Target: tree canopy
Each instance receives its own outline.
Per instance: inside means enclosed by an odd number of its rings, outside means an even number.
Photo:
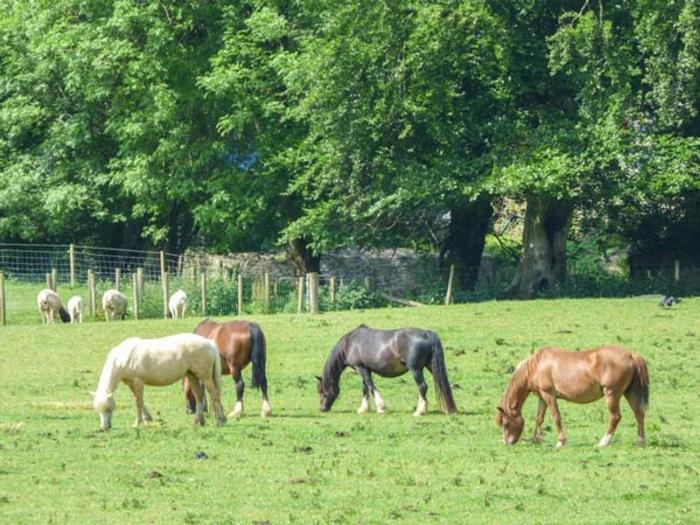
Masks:
[[[512,292],[526,296],[566,277],[566,243],[572,223],[581,231],[625,239],[637,259],[661,262],[663,249],[698,263],[700,252],[682,241],[700,232],[700,8],[699,0],[543,1],[456,0],[359,2],[259,0],[169,3],[155,0],[44,1],[0,0],[0,239],[31,242],[76,241],[128,247],[155,245],[177,252],[195,244],[219,251],[290,249],[302,270],[317,265],[319,256],[344,246],[411,246],[434,251],[470,271],[477,267],[494,208],[507,199],[526,205],[524,251]]]

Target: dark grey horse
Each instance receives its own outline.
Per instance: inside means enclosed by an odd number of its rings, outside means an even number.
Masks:
[[[434,332],[411,328],[392,330],[375,330],[364,325],[360,326],[342,337],[335,346],[328,358],[323,371],[323,377],[317,377],[321,411],[329,411],[339,393],[339,379],[342,372],[346,367],[352,367],[361,375],[363,382],[363,399],[357,413],[369,411],[369,395],[373,395],[378,413],[382,413],[385,407],[384,402],[372,381],[372,371],[384,377],[395,377],[411,371],[418,387],[419,394],[418,405],[414,415],[419,416],[427,412],[426,386],[422,368],[427,368],[432,374],[437,396],[445,413],[454,413],[456,409],[445,366],[443,349],[439,337]]]

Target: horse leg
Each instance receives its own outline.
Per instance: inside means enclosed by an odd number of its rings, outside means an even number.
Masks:
[[[226,423],[227,419],[225,415],[220,396],[220,391],[217,387],[210,373],[206,373],[200,379],[209,394],[214,407],[215,416],[218,426],[221,426]],[[197,383],[199,387],[199,381]]]
[[[271,412],[271,407],[268,398],[267,389],[267,385],[261,387],[262,397],[263,399],[261,413],[261,417],[265,418],[269,416]]]
[[[613,390],[608,388],[604,388],[604,395],[608,404],[608,409],[610,414],[608,430],[606,434],[601,439],[597,446],[601,447],[608,446],[611,441],[621,417],[619,404],[620,402],[620,395]]]
[[[371,381],[370,373],[366,368],[357,366],[356,365],[355,370],[362,376],[362,401],[360,406],[357,410],[357,414],[362,414],[368,412],[370,408],[369,398],[370,390],[369,384]]]
[[[629,394],[624,394],[635,416],[637,422],[638,444],[643,446],[646,442],[645,436],[644,423],[645,413],[637,397]]]
[[[558,435],[557,448],[563,447],[566,443],[566,439],[561,422],[560,412],[559,411],[556,396],[549,393],[541,393],[542,397],[549,408],[554,422],[557,429]]]
[[[186,375],[183,381],[183,391],[186,403],[186,414],[194,414],[196,409],[196,401],[192,390],[190,386],[190,380]]]
[[[538,408],[535,425],[535,430],[533,438],[533,443],[541,443],[541,427],[543,423],[546,411],[547,405],[544,400],[540,397]]]
[[[414,379],[418,387],[419,394],[418,403],[416,410],[413,415],[418,416],[424,415],[427,411],[427,402],[426,395],[428,387],[425,381],[424,376],[422,369],[417,369],[412,371]]]
[[[233,409],[229,414],[228,417],[239,418],[243,411],[243,396],[245,388],[244,380],[240,371],[230,363],[228,363],[232,379],[235,385],[237,399]]]
[[[377,413],[384,413],[386,407],[384,401],[376,388],[373,383],[371,377],[371,373],[367,370],[367,385],[374,398]]]
[[[203,394],[199,380],[196,375],[188,371],[186,375],[188,379],[191,390],[195,398],[195,423],[202,426],[205,424],[203,404]]]

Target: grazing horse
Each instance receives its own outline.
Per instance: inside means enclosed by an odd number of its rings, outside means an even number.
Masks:
[[[108,355],[100,376],[96,392],[92,393],[94,407],[100,414],[102,431],[111,428],[111,419],[115,404],[113,392],[121,381],[131,389],[136,401],[137,416],[135,426],[152,419],[144,404],[143,397],[144,385],[157,386],[167,386],[179,380],[184,376],[190,379],[196,402],[196,412],[195,423],[204,425],[203,392],[200,386],[200,381],[209,392],[214,404],[217,424],[222,425],[227,421],[220,400],[221,378],[221,369],[217,347],[212,341],[194,334],[185,333],[157,339],[129,338],[111,350]]]
[[[172,294],[169,300],[168,305],[169,314],[171,318],[176,319],[184,319],[187,305],[187,295],[182,289],[178,289],[177,291]]]
[[[37,296],[37,305],[41,315],[43,324],[54,324],[54,316],[58,315],[63,322],[70,322],[71,318],[67,311],[63,308],[59,295],[51,289],[42,289]]]
[[[558,432],[557,448],[563,446],[567,440],[561,424],[557,398],[577,403],[590,403],[605,396],[610,414],[608,430],[597,446],[608,446],[620,420],[620,398],[624,395],[636,416],[639,445],[645,443],[644,418],[649,399],[649,378],[645,361],[638,355],[617,347],[603,347],[596,349],[578,352],[570,352],[555,348],[543,348],[520,363],[514,372],[498,409],[497,424],[502,428],[504,444],[509,445],[516,443],[523,431],[524,421],[520,411],[530,393],[534,393],[539,399],[533,442],[541,442],[541,428],[547,407],[549,407]]]
[[[221,357],[222,374],[230,374],[236,386],[237,402],[228,417],[239,417],[243,411],[243,395],[245,386],[243,381],[242,370],[252,361],[252,386],[261,390],[263,399],[261,417],[270,416],[271,410],[267,394],[266,361],[266,343],[264,335],[258,324],[244,321],[233,321],[225,323],[218,323],[205,318],[195,329],[195,333],[215,341]],[[192,411],[194,401],[190,387],[191,382],[186,377],[183,387],[188,412]]]
[[[372,381],[372,371],[384,377],[397,377],[410,370],[418,387],[419,394],[418,403],[414,416],[419,416],[427,413],[426,384],[423,373],[423,368],[427,368],[432,374],[437,395],[444,413],[454,413],[456,409],[445,366],[443,349],[439,337],[433,332],[419,329],[407,328],[392,330],[375,330],[364,325],[360,326],[342,337],[332,350],[326,362],[322,377],[317,377],[321,411],[329,411],[339,393],[339,378],[345,367],[351,367],[362,376],[363,384],[363,395],[361,404],[357,412],[362,413],[369,411],[369,395],[373,395],[377,413],[383,413],[385,408],[384,402]]]
[[[83,302],[81,296],[72,296],[67,303],[67,307],[70,318],[70,323],[82,323],[83,311]]]

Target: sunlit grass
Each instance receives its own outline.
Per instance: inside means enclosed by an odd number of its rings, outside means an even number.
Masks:
[[[179,385],[146,389],[146,402],[157,422],[138,429],[132,428],[135,412],[132,395],[123,385],[115,393],[117,404],[111,433],[98,433],[99,417],[90,409],[90,397],[108,349],[132,335],[153,337],[191,330],[199,319],[42,326],[37,312],[33,322],[0,328],[0,523],[386,523],[692,523],[700,512],[698,428],[700,300],[687,299],[676,308],[662,311],[653,299],[483,302],[464,306],[374,310],[306,316],[282,315],[256,317],[267,335],[270,396],[274,415],[268,420],[260,419],[260,394],[247,386],[244,418],[221,427],[196,428],[185,411]],[[526,440],[512,448],[503,447],[493,420],[510,368],[535,349],[546,344],[581,349],[612,342],[641,353],[650,362],[651,404],[647,419],[648,447],[635,447],[635,421],[627,405],[613,445],[601,451],[594,446],[607,428],[607,410],[603,402],[582,406],[560,403],[568,444],[563,451],[555,450],[556,437],[548,417],[541,447]],[[438,413],[431,383],[429,415],[418,419],[411,416],[418,395],[411,376],[375,380],[389,408],[386,414],[355,415],[361,394],[359,377],[349,372],[342,378],[340,398],[330,413],[320,414],[313,375],[318,374],[331,347],[343,333],[363,322],[378,328],[417,326],[437,331],[441,336],[460,414],[450,417]],[[525,405],[526,437],[531,434],[536,403]],[[225,377],[224,405],[229,410],[235,401],[231,380]],[[195,459],[201,450],[208,458]]]

